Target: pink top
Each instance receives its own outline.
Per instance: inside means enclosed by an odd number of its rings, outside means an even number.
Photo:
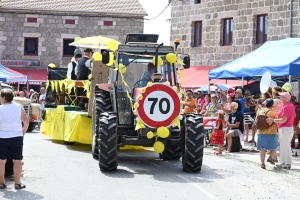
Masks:
[[[199,99],[198,100],[198,106],[199,106],[198,108],[199,114],[202,110],[202,108],[205,103],[205,98],[204,97]]]
[[[279,112],[278,117],[279,118],[283,118],[281,117],[285,116],[287,117],[287,121],[284,123],[277,123],[278,128],[287,127],[292,127],[293,125],[294,120],[295,116],[295,112],[294,105],[289,102],[288,102],[284,104],[282,110]]]
[[[280,99],[272,99],[274,100],[273,111],[277,114],[282,110],[283,104]]]

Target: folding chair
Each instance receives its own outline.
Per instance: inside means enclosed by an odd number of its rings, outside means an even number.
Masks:
[[[87,111],[88,107],[88,99],[85,93],[84,92],[84,84],[80,81],[75,81],[76,93],[75,91],[77,100],[78,103],[77,106],[85,109],[83,110],[86,111]],[[85,104],[87,104],[86,107],[85,106],[84,108]]]

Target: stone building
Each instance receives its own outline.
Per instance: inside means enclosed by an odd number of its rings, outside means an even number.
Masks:
[[[219,66],[235,59],[259,47],[267,40],[275,40],[290,37],[300,37],[300,11],[299,0],[173,0],[171,7],[171,41],[177,38],[181,39],[182,43],[179,47],[178,52],[191,55],[191,66]]]
[[[68,44],[74,41],[74,37],[84,37],[100,35],[116,39],[121,42],[124,42],[127,33],[143,33],[145,11],[138,0],[103,0],[99,1],[91,0],[74,0],[70,1],[54,0],[1,0],[0,5],[0,63],[17,71],[34,74],[36,69],[46,69],[49,63],[53,63],[58,67],[63,67],[67,65],[74,53],[75,47],[70,47]]]

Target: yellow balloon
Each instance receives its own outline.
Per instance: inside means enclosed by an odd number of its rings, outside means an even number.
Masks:
[[[118,48],[118,44],[114,41],[112,40],[107,43],[107,47],[112,51],[115,52]]]
[[[88,79],[91,79],[92,78],[92,74],[91,73],[88,77]]]
[[[168,128],[166,127],[160,127],[157,129],[157,133],[159,137],[163,138],[167,138],[168,137],[170,132]]]
[[[177,56],[173,53],[168,53],[166,56],[167,61],[172,64],[173,62],[174,64],[177,60]]]
[[[105,65],[109,66],[113,65],[114,61],[114,55],[111,51],[109,54],[110,54],[110,60],[108,64]]]
[[[163,143],[159,141],[156,141],[153,146],[155,152],[160,153],[162,153],[164,151],[165,147]]]
[[[95,52],[93,55],[94,60],[97,61],[101,61],[102,59],[102,54],[99,52]]]
[[[158,58],[157,66],[161,66],[163,63],[163,61],[161,57],[159,55]],[[155,59],[156,61],[155,57],[156,59],[155,55],[152,59],[152,62],[155,66]]]
[[[152,139],[154,137],[154,133],[151,131],[150,130],[147,134],[147,138],[150,139]]]
[[[119,72],[123,74],[126,73],[127,69],[123,64],[120,64],[119,67]]]
[[[56,68],[55,64],[51,63],[48,65],[50,68]]]

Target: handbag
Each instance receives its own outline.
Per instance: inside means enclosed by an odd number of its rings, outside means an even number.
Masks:
[[[258,115],[256,121],[257,129],[266,129],[273,125],[273,122],[270,126],[267,122],[266,119],[268,118],[267,115],[267,114],[269,111],[266,112]]]

